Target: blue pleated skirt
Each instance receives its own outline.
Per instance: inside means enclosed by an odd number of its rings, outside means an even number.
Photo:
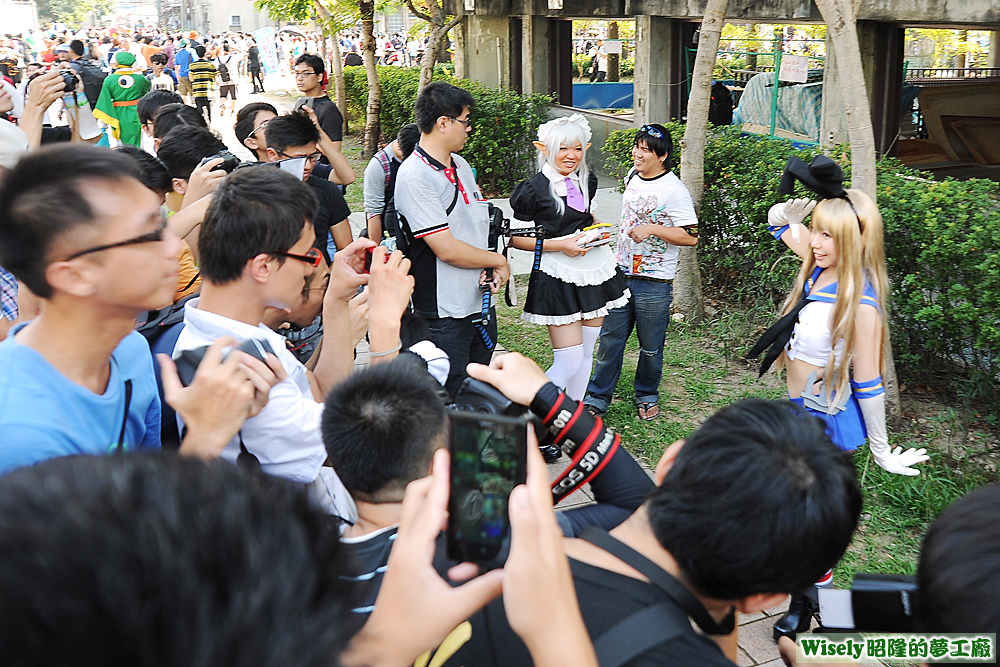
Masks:
[[[846,451],[852,451],[866,443],[867,434],[862,413],[856,397],[852,394],[846,405],[844,410],[832,416],[805,406],[802,397],[788,399],[793,403],[802,406],[811,413],[824,420],[827,425],[827,434],[840,449]]]

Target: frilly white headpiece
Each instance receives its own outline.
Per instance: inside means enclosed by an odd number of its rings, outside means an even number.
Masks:
[[[573,124],[578,126],[583,130],[585,137],[585,143],[589,143],[592,136],[592,132],[588,122],[584,116],[578,113],[575,113],[568,116],[556,118],[545,123],[539,126],[538,131],[538,141],[547,144],[547,139],[550,132],[557,127],[568,124]]]

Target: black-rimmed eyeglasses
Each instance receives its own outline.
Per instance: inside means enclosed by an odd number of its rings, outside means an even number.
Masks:
[[[449,119],[460,123],[464,125],[468,129],[472,129],[472,123],[471,119],[465,119],[465,120],[455,117],[448,117]]]
[[[166,219],[163,217],[154,231],[119,242],[97,246],[76,252],[65,259],[64,261],[69,261],[90,254],[116,248],[147,243],[159,242],[163,240],[163,236],[166,225]]]

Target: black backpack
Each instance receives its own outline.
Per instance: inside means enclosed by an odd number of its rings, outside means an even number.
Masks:
[[[159,395],[161,402],[161,448],[179,448],[181,439],[177,426],[176,413],[164,399],[160,366],[156,356],[160,352],[171,357],[184,324],[184,307],[187,301],[199,295],[195,294],[186,297],[160,310],[149,313],[146,321],[137,325],[135,329],[147,339],[153,359],[153,366]]]
[[[92,110],[96,109],[96,105],[102,89],[104,81],[107,75],[103,70],[91,61],[83,60],[79,60],[74,64],[77,64],[76,70],[82,80],[84,87],[84,91]]]
[[[231,80],[230,75],[227,64],[231,61],[232,56],[230,55],[224,63],[220,57],[217,61],[218,63],[218,72],[223,83],[229,83]]]

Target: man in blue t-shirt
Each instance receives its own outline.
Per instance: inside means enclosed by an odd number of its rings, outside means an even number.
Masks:
[[[182,40],[180,49],[176,52],[175,57],[176,72],[178,79],[178,88],[177,92],[183,97],[187,103],[190,103],[193,95],[193,90],[189,76],[190,65],[194,59],[191,49],[187,48],[186,42]]]
[[[0,349],[0,473],[62,455],[102,453],[160,447],[160,402],[148,344],[134,329],[136,313],[170,303],[175,288],[180,239],[165,228],[158,195],[137,180],[138,166],[128,155],[96,147],[72,145],[43,150],[22,159],[0,184],[0,263],[44,302],[40,313],[33,321],[14,327]],[[181,389],[174,373],[164,373],[164,388],[178,412],[188,412],[189,432],[182,451],[206,446],[216,454],[237,431],[252,407],[251,375],[240,366],[249,362],[241,357],[220,365],[221,350],[216,351],[189,389]],[[209,413],[207,402],[209,374],[218,370],[216,389],[232,388],[239,392],[233,412],[220,402]]]

